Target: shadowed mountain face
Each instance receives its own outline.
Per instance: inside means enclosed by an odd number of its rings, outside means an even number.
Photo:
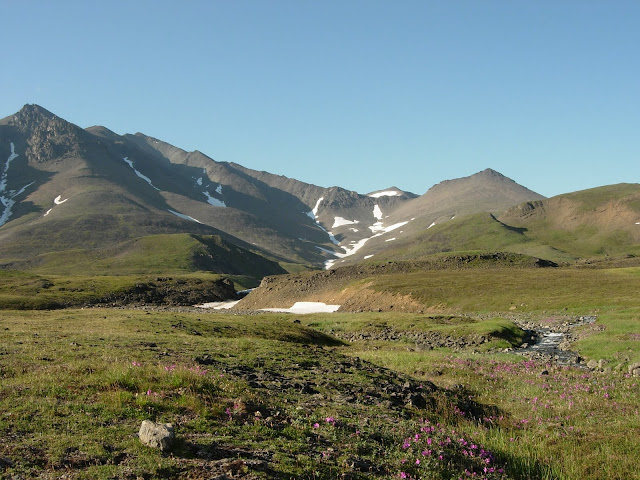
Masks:
[[[285,264],[298,264],[319,268],[339,262],[354,262],[383,250],[393,238],[409,237],[459,215],[481,212],[499,213],[515,205],[544,198],[494,171],[486,170],[470,177],[442,182],[420,197],[393,187],[364,195],[337,187],[325,188],[308,184],[286,177],[248,169],[236,164],[215,161],[198,151],[188,152],[143,134],[121,135],[99,126],[82,129],[36,105],[28,105],[15,114],[0,120],[0,160],[2,176],[0,182],[0,264],[16,267],[45,264],[49,253],[71,252],[87,250],[109,252],[134,239],[154,235],[194,234],[202,236],[213,235],[225,242]]]

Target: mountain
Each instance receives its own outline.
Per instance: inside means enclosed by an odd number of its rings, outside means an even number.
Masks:
[[[262,171],[255,171],[233,163],[215,161],[199,151],[189,152],[142,133],[119,135],[103,126],[81,128],[36,105],[26,105],[17,113],[0,120],[0,162],[3,166],[0,186],[0,264],[12,268],[45,269],[65,265],[101,265],[105,272],[126,270],[124,262],[96,261],[132,251],[135,240],[143,239],[163,251],[162,245],[181,245],[176,254],[181,255],[180,268],[211,271],[234,270],[234,265],[220,261],[192,262],[193,249],[206,248],[210,257],[225,255],[212,244],[235,250],[235,265],[241,256],[258,255],[269,262],[255,260],[257,277],[288,269],[319,268],[341,262],[355,262],[384,250],[391,238],[410,237],[459,215],[482,212],[498,213],[522,202],[543,200],[541,196],[490,169],[469,177],[442,182],[420,196],[391,187],[364,195],[338,187],[325,188]],[[138,253],[134,254],[136,268],[141,268]]]
[[[500,213],[510,207],[526,201],[540,200],[545,198],[491,169],[487,169],[473,175],[457,179],[444,181],[432,187],[423,195],[404,202],[396,208],[389,211],[384,208],[379,208],[378,223],[369,227],[370,235],[366,242],[360,244],[350,257],[333,263],[337,265],[348,264],[374,257],[381,252],[394,251],[392,242],[398,242],[404,245],[423,245],[430,229],[465,215],[482,212],[489,213]],[[447,251],[443,244],[432,251],[422,248],[423,252]],[[392,254],[382,256],[391,259]]]

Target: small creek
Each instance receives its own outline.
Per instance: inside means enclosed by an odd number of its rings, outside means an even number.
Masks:
[[[596,320],[597,316],[582,316],[574,320],[566,321],[561,324],[552,326],[546,326],[528,323],[520,326],[525,329],[534,343],[531,343],[515,350],[514,353],[523,354],[530,354],[535,353],[541,355],[550,357],[554,362],[560,365],[576,365],[580,363],[581,358],[577,353],[567,349],[562,345],[570,331],[579,326],[593,324]]]

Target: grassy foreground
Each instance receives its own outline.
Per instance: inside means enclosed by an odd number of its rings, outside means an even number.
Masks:
[[[376,285],[433,298],[483,280],[475,295],[450,296],[448,308],[457,313],[431,315],[376,313],[295,316],[276,314],[238,315],[116,309],[2,310],[0,318],[0,478],[43,478],[148,479],[155,478],[222,479],[226,478],[327,479],[335,478],[490,479],[638,479],[637,459],[640,454],[640,380],[627,374],[627,365],[640,359],[640,308],[636,300],[638,268],[596,273],[569,271],[535,273],[439,272],[441,289],[436,288],[435,274],[429,273],[411,285],[407,274],[402,283],[381,277]],[[581,327],[575,348],[586,358],[602,359],[608,370],[601,372],[562,367],[500,352],[521,342],[524,333],[509,320],[516,317],[553,322],[569,316],[597,313],[597,325]],[[142,419],[174,423],[178,440],[167,454],[143,446],[136,436]],[[417,348],[419,335],[436,338],[464,338],[462,345],[428,350]],[[540,288],[517,290],[529,281]],[[590,286],[594,277],[605,280]]]

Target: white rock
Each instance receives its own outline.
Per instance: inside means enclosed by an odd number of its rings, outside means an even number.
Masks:
[[[174,426],[170,423],[164,424],[160,423],[156,423],[148,420],[144,420],[141,425],[138,435],[142,443],[153,448],[158,448],[163,451],[165,451],[169,449],[175,437]]]

